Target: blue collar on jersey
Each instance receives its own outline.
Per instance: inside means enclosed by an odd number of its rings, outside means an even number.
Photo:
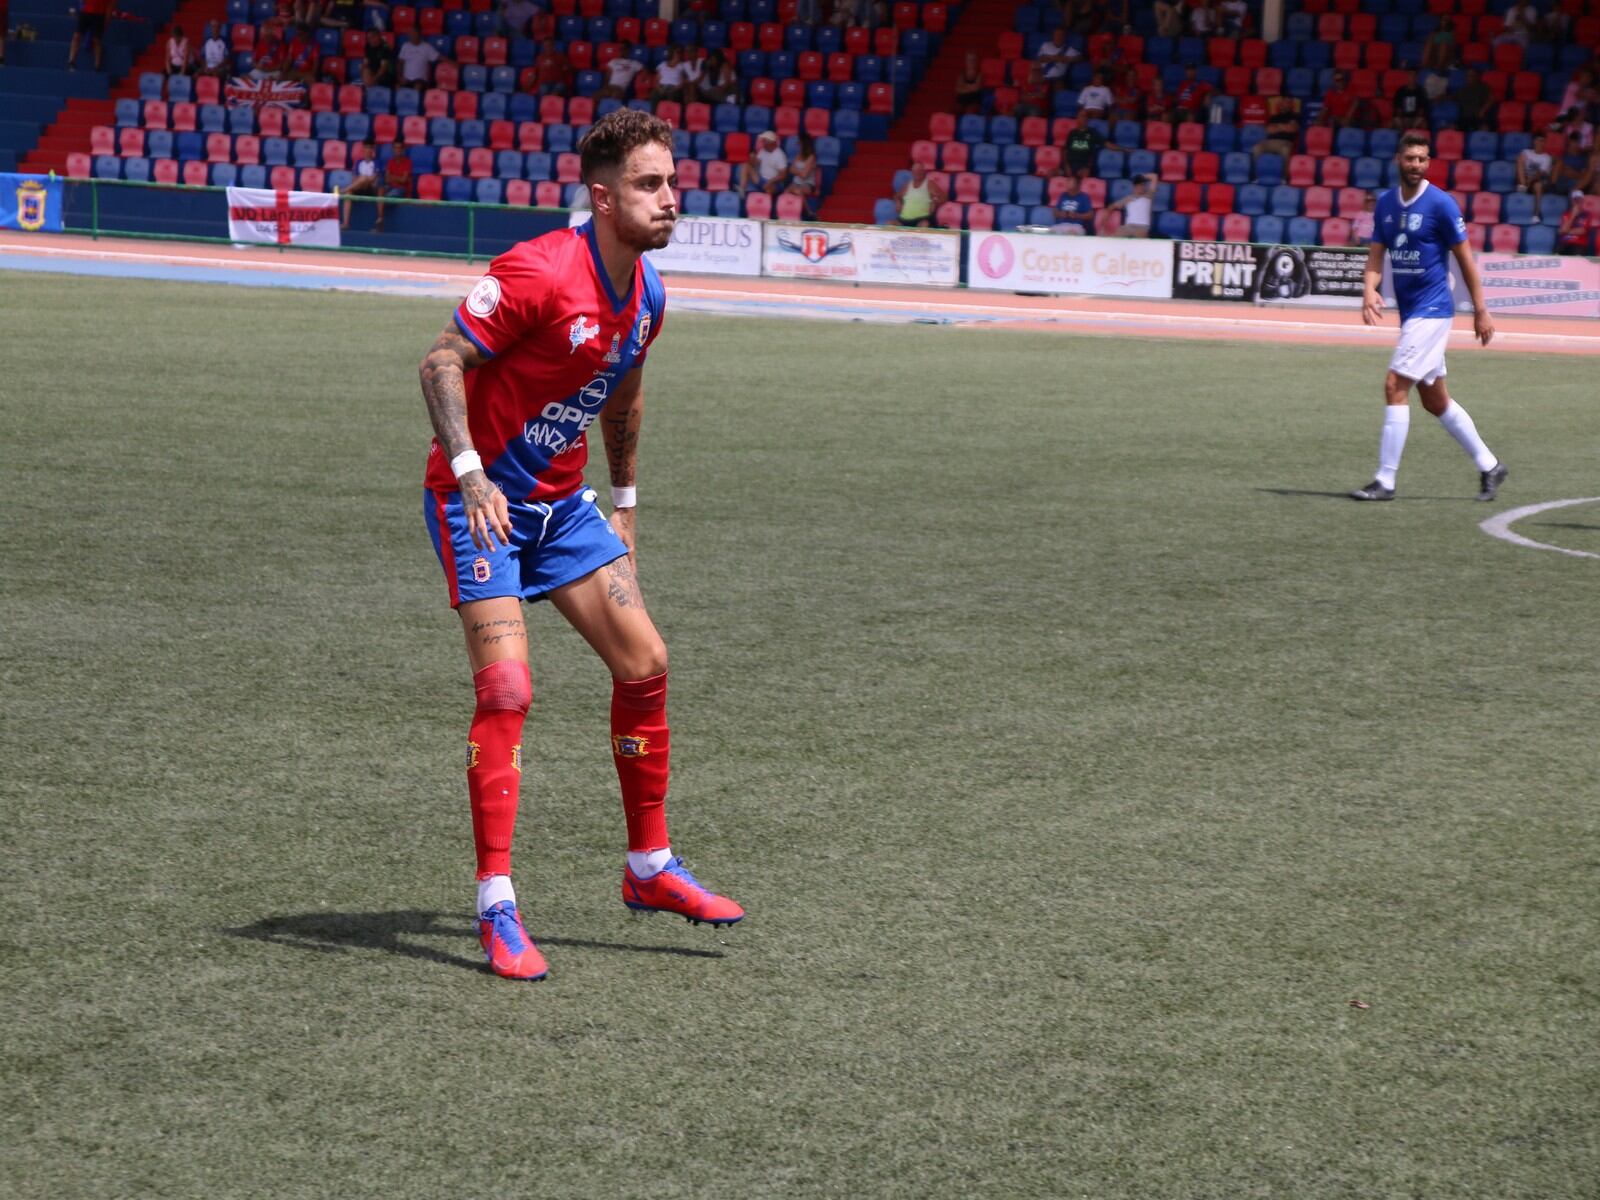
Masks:
[[[633,289],[633,281],[631,277],[626,297],[618,298],[612,285],[609,274],[601,257],[598,246],[593,217],[582,227],[588,245],[595,270],[604,287],[613,309],[614,313],[621,311],[627,304]],[[634,276],[638,275],[636,266]]]

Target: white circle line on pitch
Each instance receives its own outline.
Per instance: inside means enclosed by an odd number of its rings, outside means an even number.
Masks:
[[[1518,521],[1545,511],[1583,504],[1600,503],[1600,497],[1563,499],[1515,508],[1488,518],[1480,523],[1480,528],[1490,536],[1519,546],[1550,551],[1569,556],[1600,560],[1600,554],[1552,545],[1521,536],[1511,530],[1511,525]]]

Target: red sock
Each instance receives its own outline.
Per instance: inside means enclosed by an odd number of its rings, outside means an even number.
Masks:
[[[667,674],[663,673],[638,681],[614,680],[611,714],[612,746],[621,789],[630,851],[642,852],[669,847],[664,804],[669,782],[670,738],[665,712]]]
[[[477,703],[469,735],[467,773],[479,880],[510,872],[510,850],[518,803],[521,768],[521,731],[531,700],[531,685],[527,665],[510,659],[489,664],[473,676]]]

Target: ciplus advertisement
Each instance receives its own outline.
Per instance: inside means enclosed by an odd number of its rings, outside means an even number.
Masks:
[[[647,259],[663,274],[675,272],[756,277],[761,274],[762,223],[754,220],[680,216],[675,225],[671,241],[666,248],[647,252]],[[570,213],[569,225],[576,226],[587,223],[591,216],[586,210]]]
[[[975,232],[969,235],[967,281],[970,288],[1035,293],[1166,299],[1173,295],[1171,243],[1164,241],[1055,235]]]
[[[1183,241],[1173,243],[1173,298],[1338,307],[1361,307],[1366,249],[1359,247],[1327,247]]]

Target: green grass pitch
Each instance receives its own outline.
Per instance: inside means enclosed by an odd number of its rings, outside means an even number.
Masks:
[[[485,974],[469,925],[472,859],[461,759],[472,694],[460,637],[420,516],[426,428],[415,365],[451,311],[448,302],[14,275],[4,279],[0,848],[0,1192],[4,1197],[679,1197],[1406,1198],[1592,1199],[1600,1172],[1600,564],[1492,541],[1476,525],[1496,508],[1596,493],[1594,360],[1455,351],[1451,382],[1513,474],[1497,506],[1476,505],[1472,465],[1419,410],[1394,505],[1359,506],[1337,497],[1372,474],[1386,350],[1133,341],[991,331],[670,317],[649,366],[641,472],[641,579],[673,656],[674,842],[693,868],[752,914],[733,931],[628,916],[618,899],[623,827],[606,745],[605,671],[545,605],[530,611],[535,690],[516,861],[521,899],[553,968],[545,984],[513,986]],[[1600,552],[1600,504],[1530,517],[1519,533]]]

